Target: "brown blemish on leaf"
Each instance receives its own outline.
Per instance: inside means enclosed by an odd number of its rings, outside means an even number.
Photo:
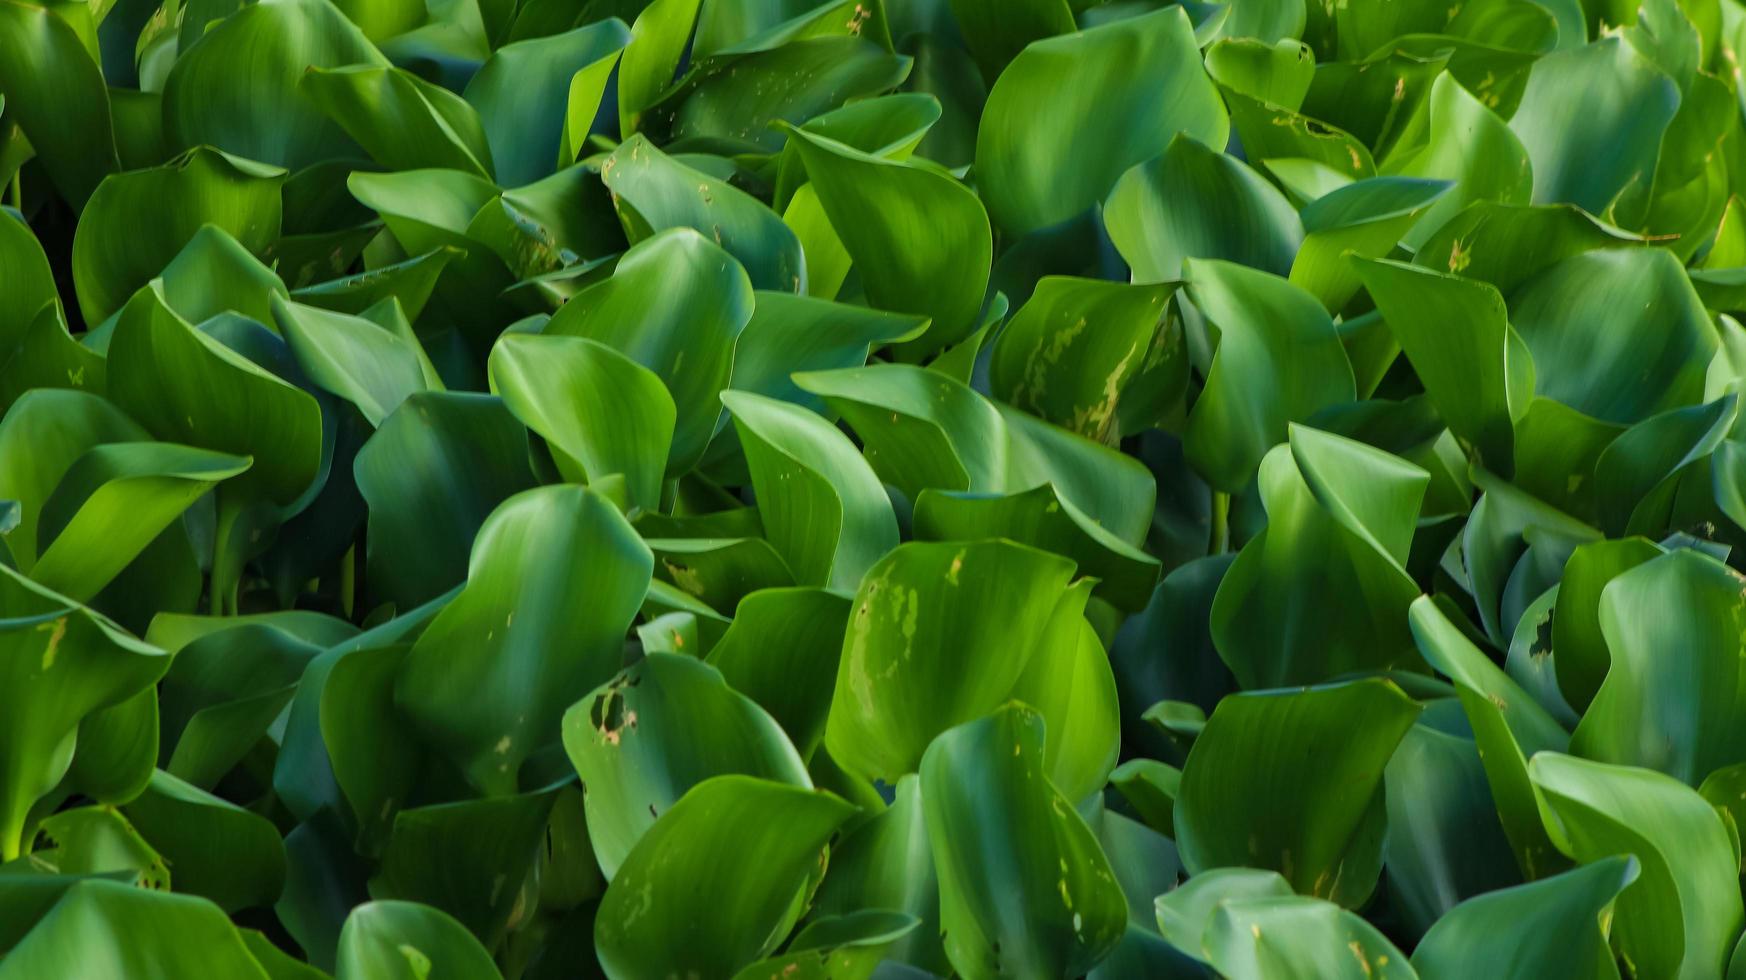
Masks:
[[[1465,270],[1471,262],[1472,255],[1471,251],[1464,249],[1461,239],[1457,239],[1452,242],[1448,265],[1449,271],[1457,274]]]

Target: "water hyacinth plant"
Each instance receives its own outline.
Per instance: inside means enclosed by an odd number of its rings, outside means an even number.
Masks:
[[[1746,330],[1746,5],[1715,0],[0,0],[0,927],[0,980],[916,980],[920,977],[1213,980],[1746,980],[1740,825],[1746,818]]]

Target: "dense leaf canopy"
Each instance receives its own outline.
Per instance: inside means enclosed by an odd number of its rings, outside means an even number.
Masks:
[[[1719,0],[0,0],[0,980],[917,980],[1217,980],[1746,980],[1740,837],[1746,803],[1746,265],[1746,2]]]

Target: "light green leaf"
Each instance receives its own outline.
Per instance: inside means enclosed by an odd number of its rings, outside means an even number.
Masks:
[[[719,776],[694,786],[645,834],[626,859],[602,899],[594,922],[595,947],[606,976],[619,980],[673,974],[728,975],[767,954],[792,920],[796,902],[828,841],[854,809],[831,794],[737,775]],[[732,906],[722,906],[718,896],[730,893],[737,897]]]
[[[492,175],[491,155],[480,119],[472,106],[453,93],[397,67],[354,65],[333,69],[313,67],[299,81],[299,91],[355,140],[378,163],[390,170],[411,170],[426,167],[458,170],[489,179]]]
[[[320,0],[265,0],[236,8],[236,12],[206,31],[192,10],[184,25],[197,40],[177,58],[164,83],[164,131],[172,151],[206,145],[253,160],[293,169],[355,154],[355,144],[298,90],[306,69],[352,65],[387,66],[387,61],[338,7]]]
[[[601,179],[610,190],[633,245],[667,229],[686,227],[713,241],[739,261],[756,288],[804,293],[806,268],[799,241],[779,217],[748,194],[725,181],[693,169],[664,153],[640,134],[631,137],[600,165]]]
[[[896,161],[865,153],[833,139],[800,129],[791,134],[829,223],[853,262],[871,305],[881,309],[928,316],[933,324],[924,336],[900,348],[907,358],[918,359],[968,336],[975,329],[992,266],[993,245],[988,216],[978,195],[940,169],[914,161]]]
[[[650,511],[658,509],[677,410],[660,376],[603,343],[579,337],[505,333],[493,348],[489,364],[492,389],[519,418],[547,441],[559,470],[572,482],[587,483],[614,473],[624,475],[631,505]]]
[[[501,976],[487,951],[458,921],[436,908],[405,901],[375,901],[358,906],[348,915],[340,935],[337,980],[424,980],[434,972],[492,980]]]
[[[1035,710],[1012,702],[988,717],[947,730],[928,749],[921,763],[922,802],[940,884],[941,920],[947,954],[956,973],[970,980],[1003,975],[1080,976],[1120,941],[1127,924],[1127,903],[1095,835],[1045,775],[1043,718]]]
[[[1058,603],[1071,600],[1068,585],[1074,566],[1065,559],[1002,541],[966,543],[910,543],[899,546],[868,571],[858,591],[844,644],[825,739],[834,760],[851,771],[892,781],[915,768],[936,734],[990,712],[1010,698],[1031,657],[1077,656],[1077,634],[1067,634],[1072,646],[1048,644],[1044,629]]]
[[[1413,965],[1425,980],[1451,980],[1482,975],[1507,980],[1522,980],[1557,975],[1579,980],[1616,980],[1621,975],[1608,941],[1614,900],[1640,877],[1640,864],[1631,857],[1617,854],[1545,879],[1477,896],[1462,903],[1432,926],[1413,954]]]
[[[811,790],[812,784],[803,762],[775,720],[748,698],[731,689],[717,670],[687,655],[653,653],[573,705],[563,716],[563,740],[566,751],[588,790],[585,799],[590,841],[606,878],[613,881],[640,839],[693,787],[714,776],[737,773]]]
[[[1572,752],[1597,761],[1655,769],[1695,787],[1716,768],[1746,760],[1746,682],[1741,663],[1741,577],[1720,561],[1683,547],[1651,559],[1614,577],[1600,594],[1599,626],[1610,655],[1610,667],[1570,741]]]
[[[254,458],[249,471],[227,482],[224,488],[239,501],[267,500],[283,506],[298,500],[316,477],[321,460],[321,416],[316,400],[189,324],[168,308],[161,286],[154,284],[140,290],[123,308],[110,349],[110,396],[158,438]]]
[[[732,256],[690,228],[667,230],[634,246],[619,262],[612,277],[577,294],[544,327],[547,335],[583,337],[604,344],[654,372],[667,385],[677,411],[668,472],[685,473],[699,460],[717,428],[722,412],[719,394],[731,378],[735,342],[751,316],[754,299],[750,280]]]
[[[1639,974],[1682,978],[1715,977],[1723,971],[1745,917],[1739,895],[1735,838],[1714,809],[1696,791],[1667,776],[1647,770],[1602,764],[1546,751],[1535,756],[1528,767],[1552,841],[1567,855],[1585,864],[1620,852],[1632,854],[1643,868],[1640,880],[1620,896],[1616,905],[1615,942],[1620,954]]]
[[[72,268],[79,306],[87,323],[95,326],[120,309],[138,289],[159,275],[207,223],[219,226],[250,252],[259,254],[280,235],[282,212],[280,189],[284,171],[201,147],[179,157],[161,167],[118,174],[104,180],[85,207],[74,238]]]
[[[1111,444],[1150,427],[1176,410],[1188,383],[1188,356],[1180,320],[1168,308],[1173,286],[1137,286],[1068,277],[1045,277],[995,340],[989,371],[991,390],[1001,400],[1094,441]]]
[[[1385,822],[1382,769],[1422,709],[1396,686],[1380,678],[1306,689],[1237,694],[1226,698],[1208,720],[1184,766],[1173,816],[1182,858],[1191,875],[1212,868],[1242,866],[1272,869],[1286,875],[1293,889],[1350,907],[1361,907],[1375,887],[1381,868]],[[1301,765],[1306,756],[1323,761],[1312,769]]]
[[[244,980],[268,980],[268,975],[249,952],[238,931],[217,906],[201,898],[167,893],[99,879],[85,879],[68,887],[60,899],[0,964],[0,979],[9,980],[57,976],[114,975],[156,980],[179,976],[222,976]]]
[[[1104,221],[1112,241],[1132,269],[1135,282],[1162,282],[1182,278],[1183,259],[1222,259],[1281,276],[1288,274],[1303,237],[1303,224],[1283,194],[1243,162],[1209,147],[1190,135],[1178,134],[1159,157],[1135,165],[1117,180],[1104,206]]]
[[[1190,409],[1185,445],[1188,458],[1203,477],[1224,492],[1239,492],[1250,482],[1267,451],[1286,437],[1289,422],[1303,421],[1322,408],[1352,400],[1355,393],[1351,367],[1331,319],[1312,295],[1278,277],[1223,261],[1205,260],[1185,263],[1189,298],[1217,331],[1217,345],[1203,391]]]
[[[1034,43],[1016,57],[991,88],[978,131],[975,168],[992,216],[1008,232],[1020,233],[1059,224],[1103,200],[1124,171],[1163,152],[1179,132],[1210,146],[1224,146],[1230,126],[1226,112],[1201,63],[1187,12],[1167,9]]]

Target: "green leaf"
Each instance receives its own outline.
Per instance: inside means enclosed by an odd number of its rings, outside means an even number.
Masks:
[[[671,393],[677,414],[667,471],[682,474],[701,458],[723,413],[718,393],[730,383],[735,342],[751,317],[754,295],[745,271],[725,251],[689,228],[667,230],[634,246],[621,259],[612,277],[577,294],[545,326],[546,335],[583,337],[610,347],[658,375]]]
[[[1229,107],[1231,124],[1249,159],[1267,161],[1270,170],[1273,163],[1289,160],[1307,160],[1335,184],[1372,177],[1376,171],[1374,160],[1368,148],[1350,133],[1287,107],[1268,103],[1226,87],[1222,92]]]
[[[854,810],[849,804],[824,792],[728,774],[695,785],[650,828],[627,857],[602,899],[595,920],[595,948],[607,977],[628,978],[674,974],[729,975],[767,954],[793,919],[793,909],[828,840]],[[737,896],[730,907],[719,903],[722,893]]]
[[[950,0],[951,11],[963,35],[965,44],[987,78],[998,78],[1011,61],[1032,43],[1045,38],[1074,33],[1077,29],[1072,10],[1066,0],[1024,0],[1014,3],[1002,3],[997,0]]]
[[[503,397],[507,407],[547,441],[559,471],[572,482],[585,483],[613,474],[623,474],[631,504],[651,512],[658,508],[676,414],[673,399],[658,375],[603,343],[580,337],[505,333],[494,346],[488,365],[493,392]]]
[[[735,346],[731,388],[792,402],[822,412],[825,402],[799,388],[791,379],[793,373],[865,366],[872,348],[916,339],[930,326],[925,317],[889,313],[782,292],[760,291],[755,294],[755,307]]]
[[[1528,770],[1541,799],[1548,833],[1562,852],[1582,863],[1621,853],[1631,853],[1643,868],[1639,882],[1618,897],[1614,940],[1621,956],[1642,974],[1686,978],[1717,976],[1723,971],[1746,914],[1742,909],[1738,884],[1735,837],[1711,806],[1694,790],[1669,777],[1651,771],[1588,761],[1549,752],[1534,756]]]
[[[1225,492],[1239,492],[1251,481],[1268,450],[1286,437],[1288,423],[1305,420],[1324,407],[1351,401],[1355,392],[1351,367],[1331,320],[1312,295],[1276,276],[1217,260],[1185,262],[1189,298],[1217,332],[1217,345],[1203,391],[1190,409],[1185,444],[1187,456],[1204,479]]]
[[[693,169],[667,155],[639,134],[631,137],[600,164],[601,179],[610,191],[633,244],[669,228],[691,228],[737,258],[756,288],[804,293],[807,272],[799,241],[778,216],[749,195],[725,181]]]
[[[491,156],[480,119],[472,106],[455,94],[396,67],[355,65],[332,69],[313,67],[303,75],[298,88],[307,101],[319,107],[378,163],[388,170],[411,170],[423,167],[453,169],[489,179],[492,175]]]
[[[851,598],[822,588],[778,588],[752,592],[739,602],[731,625],[708,653],[707,662],[720,670],[730,687],[752,699],[775,718],[803,758],[810,758],[824,734],[844,634],[851,608]]]
[[[196,500],[220,482],[240,475],[250,467],[250,459],[170,444],[141,442],[97,445],[74,462],[44,504],[37,529],[40,557],[29,572],[35,581],[78,602],[88,602],[108,585]]]
[[[1013,690],[1012,698],[1038,709],[1050,729],[1043,760],[1051,782],[1065,798],[1079,802],[1098,796],[1120,757],[1119,715],[1115,680],[1099,636],[1083,614],[1091,583],[1081,578],[1059,602]]]
[[[562,159],[559,144],[569,132],[568,115],[577,96],[575,79],[603,60],[616,57],[630,39],[630,32],[621,20],[609,18],[561,34],[518,41],[496,49],[468,82],[462,96],[478,111],[499,184],[513,188],[534,182],[575,161],[576,155]],[[580,127],[585,135],[601,96],[596,93]]]
[[[370,897],[421,902],[451,914],[489,948],[499,944],[519,906],[525,910],[525,889],[548,830],[548,819],[557,795],[550,791],[517,795],[507,795],[401,810],[396,816],[378,871],[368,884]]]
[[[110,349],[110,396],[158,438],[254,458],[254,465],[225,485],[241,501],[267,500],[283,506],[295,502],[316,478],[321,458],[321,411],[313,398],[184,321],[168,308],[160,286],[150,285],[135,295],[122,311]]]
[[[1103,200],[1124,171],[1163,152],[1179,132],[1210,146],[1224,146],[1230,125],[1225,111],[1201,64],[1187,12],[1168,9],[1033,43],[1017,56],[991,88],[978,131],[975,168],[991,214],[1004,229],[1015,234],[1055,225]]]
[[[1007,493],[1053,483],[1059,494],[1124,542],[1136,543],[1143,537],[1155,495],[1155,483],[1137,460],[984,397],[962,383],[934,369],[882,363],[862,368],[797,374],[794,380],[802,389],[823,398],[831,410],[840,412],[864,443],[863,453],[877,475],[913,501],[927,488]]]
[[[897,780],[892,803],[846,832],[830,854],[830,869],[814,897],[815,916],[841,915],[869,907],[902,910],[920,919],[922,924],[893,947],[890,958],[942,976],[952,970],[940,939],[940,899],[923,807],[920,777],[912,773]]]
[[[1451,185],[1448,181],[1384,176],[1358,180],[1316,199],[1301,211],[1305,237],[1291,268],[1289,281],[1315,295],[1330,312],[1342,310],[1361,285],[1349,253],[1371,259],[1389,254],[1431,205],[1445,195]]]
[[[771,152],[782,148],[785,139],[780,124],[797,125],[842,106],[845,101],[875,96],[905,81],[913,60],[891,52],[889,42],[874,39],[881,29],[867,26],[877,8],[855,10],[855,0],[834,0],[733,48],[697,62],[645,122],[645,128],[668,130],[676,143],[710,146],[721,152]]]
[[[794,572],[799,584],[849,589],[859,584],[868,568],[898,543],[897,524],[883,486],[850,440],[824,419],[803,408],[746,392],[724,392],[721,399],[732,413],[749,466],[766,534]]]
[[[1540,817],[1539,793],[1529,779],[1528,758],[1541,751],[1562,752],[1568,747],[1569,734],[1475,645],[1429,596],[1414,601],[1409,614],[1413,634],[1425,659],[1453,682],[1474,735],[1503,827],[1525,876],[1531,879],[1559,870],[1560,862]]]
[[[173,868],[175,890],[208,898],[227,911],[269,906],[279,897],[285,875],[285,854],[278,830],[265,818],[203,791],[161,770],[154,772],[147,790],[124,809],[132,823]]]
[[[1607,446],[1595,461],[1596,512],[1602,529],[1614,534],[1658,535],[1673,525],[1675,496],[1683,477],[1708,458],[1736,425],[1739,409],[1739,395],[1729,394],[1705,405],[1669,410],[1637,423]]]
[[[1561,569],[1578,546],[1603,537],[1598,531],[1477,468],[1472,473],[1475,485],[1484,491],[1462,531],[1461,551],[1468,584],[1487,637],[1495,647],[1506,647],[1526,606],[1556,580]]]
[[[207,631],[190,638],[176,635],[182,622],[193,617],[158,616],[147,640],[175,654],[176,659],[160,691],[165,768],[177,777],[208,790],[246,756],[294,694],[294,686],[305,667],[319,652],[328,632],[324,627],[318,632],[301,629],[296,614],[271,613],[259,618],[232,619],[223,615],[199,620]]]
[[[891,781],[916,768],[934,735],[988,713],[1009,699],[1032,657],[1075,656],[1078,636],[1069,633],[1070,647],[1046,643],[1044,628],[1057,604],[1068,600],[1072,562],[1001,540],[969,543],[906,543],[869,569],[857,593],[839,668],[825,739],[833,759],[850,771]]]
[[[866,909],[849,915],[816,918],[796,936],[785,953],[751,964],[735,975],[735,980],[761,980],[786,976],[798,980],[864,980],[871,976],[893,944],[915,929],[919,922],[913,915],[881,909]]]
[[[1315,683],[1353,671],[1411,668],[1417,664],[1403,618],[1419,591],[1405,568],[1428,476],[1415,465],[1347,438],[1293,425],[1287,443],[1271,450],[1260,466],[1260,496],[1269,518],[1266,528],[1247,543],[1221,584],[1209,615],[1213,641],[1240,684],[1248,689]],[[1362,605],[1339,602],[1336,596],[1364,595]]]
[[[1424,145],[1404,151],[1410,137],[1404,136],[1382,168],[1387,172],[1403,176],[1454,181],[1450,190],[1431,205],[1402,240],[1412,250],[1421,247],[1434,233],[1474,201],[1492,201],[1508,205],[1526,205],[1532,197],[1533,175],[1526,148],[1503,120],[1461,84],[1453,73],[1440,74],[1432,85],[1424,127]]]
[[[168,306],[189,322],[199,323],[231,310],[265,324],[272,321],[270,303],[273,296],[286,296],[286,288],[275,272],[260,260],[230,232],[218,225],[208,224],[200,227],[163,269],[161,276]]]
[[[1622,194],[1652,175],[1662,138],[1680,103],[1679,87],[1633,47],[1615,36],[1587,45],[1551,53],[1536,63],[1511,125],[1533,164],[1533,200],[1535,204],[1571,203],[1592,214],[1605,215]]]
[[[63,810],[44,819],[39,829],[41,839],[47,846],[29,856],[31,864],[40,862],[49,869],[89,875],[102,874],[117,875],[138,887],[168,889],[172,882],[164,858],[143,839],[124,816],[109,807],[89,806]]]
[[[1553,266],[1512,294],[1511,321],[1533,357],[1536,393],[1603,421],[1629,424],[1672,408],[1701,401],[1706,367],[1721,342],[1678,260],[1661,248],[1634,248],[1583,252]]]
[[[558,720],[577,697],[612,674],[620,659],[623,637],[646,591],[654,558],[617,509],[597,494],[574,485],[533,489],[504,501],[485,522],[474,541],[466,588],[440,612],[414,645],[396,683],[396,700],[411,722],[433,746],[456,762],[475,786],[495,795],[514,791],[523,759],[556,741]],[[590,597],[586,608],[571,601],[576,594]]]
[[[28,575],[38,558],[38,524],[43,507],[72,464],[90,449],[106,443],[146,441],[150,435],[111,403],[92,393],[48,389],[24,393],[7,411],[0,425],[0,497],[17,502],[16,523],[5,538],[11,566]]]
[[[939,99],[924,92],[905,92],[856,101],[806,120],[800,128],[870,154],[897,160],[909,159],[931,128],[941,118],[943,110]],[[807,176],[796,141],[784,141],[778,164],[777,183],[772,205],[785,209]]]
[[[169,146],[176,151],[204,145],[251,159],[291,169],[356,154],[355,144],[299,88],[306,69],[359,65],[386,67],[387,61],[339,8],[322,0],[266,0],[242,6],[210,29],[197,30],[193,12],[184,24],[198,39],[177,58],[164,83],[164,131]]]
[[[1663,548],[1639,537],[1618,541],[1597,541],[1579,546],[1572,554],[1563,571],[1552,626],[1552,644],[1556,654],[1556,677],[1561,692],[1572,708],[1585,712],[1609,672],[1612,656],[1602,629],[1599,611],[1604,589],[1616,577],[1663,554]]]
[[[881,309],[930,317],[932,324],[926,335],[899,348],[908,359],[918,359],[968,336],[976,327],[992,267],[993,245],[988,215],[976,194],[946,173],[917,161],[896,161],[865,153],[833,139],[801,129],[790,133],[830,224],[853,262],[871,305]]]
[[[79,306],[87,323],[96,325],[121,308],[136,291],[158,276],[207,223],[219,226],[251,253],[259,254],[280,235],[282,207],[280,192],[284,171],[199,147],[158,168],[117,174],[105,179],[86,204],[73,241],[72,273]]]
[[[1520,883],[1521,879],[1514,855],[1499,819],[1475,740],[1446,729],[1460,726],[1459,704],[1449,699],[1432,702],[1429,715],[1410,728],[1384,770],[1388,831],[1384,854],[1393,903],[1415,933],[1422,933],[1465,899]]]
[[[32,388],[63,388],[76,390],[99,391],[106,389],[106,359],[102,355],[76,340],[69,334],[58,304],[43,306],[34,319],[28,319],[17,348],[0,369],[0,405],[10,406]]]
[[[8,218],[0,222],[0,258],[11,272],[0,290],[0,312],[5,316],[7,328],[0,336],[0,364],[26,339],[26,330],[44,307],[56,303],[58,298],[50,264],[42,246],[28,224]]]
[[[472,538],[500,502],[536,484],[528,465],[527,431],[497,398],[478,394],[426,392],[407,397],[358,452],[353,469],[358,490],[369,508],[366,573],[374,593],[406,609],[434,599],[466,578]]]
[[[87,716],[122,702],[155,683],[170,666],[162,651],[133,639],[97,613],[24,579],[10,568],[0,567],[0,654],[0,668],[5,671],[6,708],[0,715],[5,732],[0,755],[0,861],[17,858],[26,844],[28,812],[38,799],[54,788],[73,761],[78,727]]]
[[[995,341],[989,371],[992,393],[1009,404],[1090,439],[1108,444],[1149,428],[1176,409],[1188,382],[1188,358],[1180,321],[1168,311],[1172,286],[1138,286],[1067,277],[1045,277]]]
[[[436,304],[471,335],[499,322],[503,318],[498,296],[514,283],[501,258],[469,236],[475,216],[501,194],[496,186],[475,174],[448,170],[419,170],[387,174],[353,172],[345,182],[349,191],[362,205],[378,213],[394,238],[407,254],[420,254],[443,248],[457,248],[467,253],[450,263],[435,289]],[[494,329],[477,345],[482,350],[497,333]]]
[[[1227,901],[1220,905],[1202,941],[1210,963],[1223,974],[1234,976],[1267,976],[1290,980],[1338,978],[1345,980],[1415,980],[1416,976],[1405,955],[1371,924],[1332,903],[1296,896]]]
[[[83,209],[95,189],[108,175],[121,169],[113,133],[109,95],[100,65],[75,27],[77,8],[8,1],[0,5],[0,91],[11,96],[6,117],[21,128],[60,194],[76,209]]]
[[[1161,156],[1134,165],[1116,181],[1104,206],[1104,220],[1111,240],[1132,269],[1135,282],[1163,282],[1181,278],[1184,259],[1221,259],[1282,276],[1288,274],[1303,239],[1303,224],[1285,196],[1243,162],[1207,146],[1191,135],[1177,134]]]
[[[1474,897],[1462,903],[1432,926],[1413,954],[1412,964],[1425,980],[1450,980],[1481,975],[1516,980],[1558,975],[1580,980],[1615,980],[1621,975],[1608,941],[1614,900],[1640,877],[1640,863],[1630,856],[1617,854],[1545,879]]]
[[[1240,16],[1244,11],[1227,6],[1228,13],[1219,29],[1225,35],[1205,49],[1205,62],[1208,73],[1219,86],[1260,102],[1294,111],[1301,108],[1314,79],[1316,65],[1314,54],[1308,46],[1295,39],[1302,32],[1301,17],[1297,27],[1272,40],[1232,28],[1232,15]],[[1293,12],[1290,5],[1279,4],[1288,15]]]
[[[1515,468],[1515,422],[1525,415],[1532,395],[1535,366],[1520,336],[1511,328],[1502,294],[1486,283],[1392,261],[1356,261],[1358,274],[1444,421],[1457,438],[1476,449],[1481,460],[1493,471],[1508,476]]]
[[[733,610],[744,596],[760,589],[794,586],[796,582],[785,561],[767,539],[749,538],[715,538],[645,539],[656,556],[656,575],[711,609],[726,612]]]
[[[407,320],[417,321],[448,264],[461,258],[463,253],[451,247],[441,247],[402,261],[351,275],[298,287],[292,291],[291,298],[299,303],[337,312],[361,315],[390,297],[398,301]]]
[[[1382,840],[1386,824],[1382,787],[1383,768],[1422,709],[1396,686],[1380,678],[1305,689],[1237,694],[1226,698],[1209,719],[1185,762],[1173,818],[1184,865],[1192,875],[1210,868],[1242,866],[1270,869],[1285,874],[1294,890],[1351,907],[1361,907],[1375,887],[1382,862]],[[1301,765],[1306,756],[1323,761],[1312,770]]]
[[[596,261],[624,249],[624,238],[614,223],[601,220],[611,195],[592,170],[585,167],[572,167],[522,187],[506,191],[486,203],[465,227],[466,237],[487,246],[517,278],[540,281],[568,275],[586,278]]]
[[[1655,769],[1694,786],[1717,768],[1746,760],[1746,726],[1736,717],[1746,706],[1746,680],[1741,679],[1739,605],[1741,578],[1719,560],[1683,547],[1653,558],[1616,576],[1601,593],[1598,611],[1600,629],[1610,653],[1610,667],[1570,741],[1572,751],[1590,760]]]
[[[410,395],[441,386],[432,384],[434,369],[410,329],[399,333],[369,316],[333,312],[274,296],[272,300],[273,317],[298,364],[313,383],[355,405],[372,426],[380,426]],[[364,312],[380,316],[385,308],[374,307]],[[391,320],[397,328],[406,322],[402,315]]]
[[[1432,234],[1416,254],[1414,263],[1490,283],[1509,296],[1517,287],[1569,257],[1589,250],[1620,247],[1640,242],[1640,238],[1604,222],[1570,205],[1520,206],[1481,201],[1471,204]]]
[[[563,717],[563,745],[588,790],[585,801],[593,850],[608,881],[614,880],[638,842],[691,788],[714,776],[737,773],[811,790],[812,782],[801,759],[775,720],[751,700],[730,688],[717,670],[686,655],[653,653],[573,705]]]
[[[643,113],[654,104],[673,81],[697,22],[701,0],[653,0],[635,19],[618,70],[618,112],[622,134],[627,137],[637,131]]]
[[[1145,607],[1159,578],[1160,561],[1111,534],[1063,497],[1051,484],[1024,491],[1002,494],[926,489],[915,500],[912,520],[916,540],[946,541],[1004,538],[1073,559],[1082,573],[1098,580],[1092,593],[1127,611]]]
[[[941,920],[947,954],[956,973],[969,979],[1001,975],[1076,976],[1085,972],[1118,943],[1126,928],[1128,906],[1095,835],[1045,775],[1043,716],[1021,704],[1011,703],[986,718],[951,728],[929,747],[921,763],[923,810],[940,884]]]
[[[0,979],[9,980],[40,977],[114,974],[139,977],[222,976],[245,980],[267,980],[268,976],[246,947],[240,934],[217,906],[201,898],[138,888],[112,881],[86,879],[73,885],[0,964]]]
[[[315,691],[317,735],[333,783],[348,805],[356,828],[357,850],[375,856],[391,832],[395,815],[416,792],[425,757],[424,749],[410,734],[404,714],[394,702],[394,686],[409,647],[399,644],[384,647],[341,649],[335,656],[325,653],[312,662],[298,688],[300,696],[306,688]],[[285,762],[294,750],[280,753]]]
[[[502,976],[486,950],[458,921],[436,908],[405,901],[373,901],[357,907],[347,916],[339,941],[339,959],[336,980],[423,980],[434,972],[487,979]]]

